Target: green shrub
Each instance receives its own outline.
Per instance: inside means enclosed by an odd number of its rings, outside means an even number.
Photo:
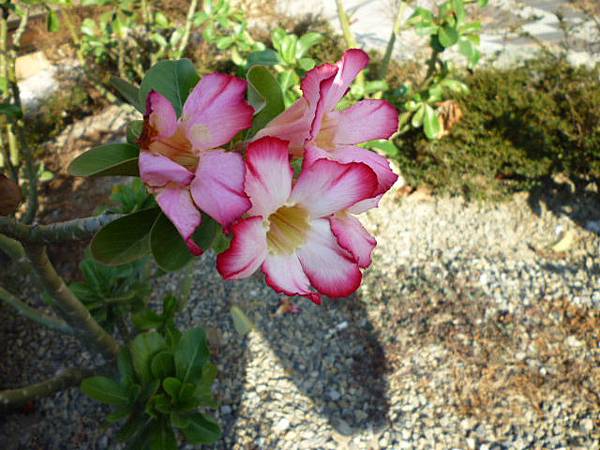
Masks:
[[[411,186],[428,185],[437,191],[479,198],[499,197],[513,191],[530,189],[554,174],[562,173],[576,182],[598,181],[600,174],[600,69],[572,68],[566,61],[546,57],[533,60],[511,69],[483,69],[464,78],[471,91],[459,98],[459,105],[464,114],[463,118],[451,131],[449,135],[437,141],[428,141],[418,132],[411,132],[397,137],[396,144],[399,148],[397,159],[404,177]]]

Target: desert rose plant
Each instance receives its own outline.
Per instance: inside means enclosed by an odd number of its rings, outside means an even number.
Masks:
[[[217,254],[217,269],[226,281],[246,278],[261,269],[269,286],[287,296],[302,296],[320,305],[324,297],[347,297],[360,287],[363,269],[369,266],[376,242],[356,216],[375,206],[397,179],[385,158],[359,145],[374,139],[387,139],[398,130],[398,113],[388,101],[368,99],[339,111],[338,106],[356,76],[368,65],[368,56],[362,50],[350,49],[337,64],[323,64],[308,71],[301,85],[303,96],[285,111],[282,91],[267,67],[251,66],[245,80],[216,72],[199,78],[190,60],[160,61],[147,72],[139,88],[119,79],[113,85],[144,116],[130,123],[126,143],[108,144],[87,151],[72,162],[70,172],[74,176],[139,175],[150,197],[140,197],[139,206],[95,217],[50,225],[27,225],[14,218],[15,206],[1,210],[0,227],[2,250],[11,247],[16,257],[26,256],[46,289],[58,317],[44,316],[2,289],[0,298],[28,317],[54,329],[76,335],[93,350],[103,355],[107,364],[93,371],[70,369],[54,379],[26,388],[0,391],[0,404],[5,409],[78,383],[86,394],[114,407],[106,421],[121,424],[118,437],[134,448],[175,449],[179,439],[192,443],[211,443],[221,438],[219,426],[206,410],[217,406],[212,396],[212,384],[217,374],[209,353],[205,333],[200,327],[181,332],[175,324],[176,314],[186,306],[186,288],[164,299],[160,314],[148,305],[138,283],[131,283],[137,291],[129,296],[121,283],[110,293],[122,302],[135,301],[131,307],[119,307],[116,328],[108,323],[118,310],[99,315],[105,294],[93,286],[98,277],[118,283],[120,270],[139,270],[131,264],[153,258],[161,272],[189,269],[191,260],[212,248]],[[90,251],[83,265],[87,282],[67,286],[51,264],[43,245],[92,238]],[[10,180],[3,178],[2,192],[16,191]],[[119,339],[106,330],[119,330]],[[88,309],[93,303],[96,312],[91,316]]]

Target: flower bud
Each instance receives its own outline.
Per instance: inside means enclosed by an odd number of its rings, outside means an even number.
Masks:
[[[0,174],[0,215],[9,215],[14,213],[22,200],[21,192],[19,186],[15,182]]]

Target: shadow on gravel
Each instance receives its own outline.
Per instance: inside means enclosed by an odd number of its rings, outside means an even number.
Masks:
[[[529,206],[534,214],[541,216],[543,206],[557,216],[566,216],[580,226],[600,235],[600,188],[600,180],[591,181],[579,179],[571,181],[564,179],[546,179],[541,186],[530,191],[527,200]]]
[[[379,429],[385,424],[389,407],[386,394],[387,386],[385,375],[387,365],[385,355],[377,333],[369,322],[366,309],[359,298],[354,296],[346,299],[325,300],[322,306],[307,305],[302,299],[296,301],[304,310],[301,315],[276,318],[267,336],[271,342],[271,347],[277,355],[300,391],[311,399],[316,409],[342,436],[370,428]]]
[[[258,395],[264,403],[274,395],[288,395],[273,386],[272,374],[265,373],[266,392],[261,392],[253,382],[250,392],[245,391],[250,353],[247,347],[247,340],[240,337],[233,328],[228,309],[233,305],[239,306],[255,324],[257,332],[261,334],[285,370],[287,377],[312,404],[311,409],[321,415],[342,435],[350,435],[364,430],[381,428],[387,421],[389,406],[387,399],[386,358],[378,334],[369,321],[365,306],[358,297],[336,300],[324,299],[324,305],[318,306],[305,299],[294,299],[294,303],[302,308],[300,314],[275,315],[280,297],[266,286],[260,275],[241,281],[223,283],[214,269],[212,258],[208,256],[198,267],[197,278],[203,285],[196,290],[190,317],[181,319],[188,324],[196,322],[209,327],[209,334],[216,333],[212,340],[222,343],[213,350],[219,369],[218,383],[216,390],[221,406],[218,419],[222,425],[225,438],[215,448],[231,448],[236,444],[245,445],[239,435],[266,436],[273,432],[270,421],[257,420],[253,427],[267,427],[262,430],[243,430],[236,424],[240,415],[261,417],[267,411],[248,411],[241,407],[244,397]],[[251,357],[259,360],[267,355],[259,354]]]

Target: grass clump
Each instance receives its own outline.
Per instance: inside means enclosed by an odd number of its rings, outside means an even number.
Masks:
[[[451,131],[449,135],[437,141],[428,141],[419,130],[399,136],[396,143],[400,150],[397,160],[408,183],[413,186],[428,185],[436,191],[473,198],[500,198],[513,191],[531,189],[556,174],[563,174],[582,186],[600,178],[600,68],[571,67],[565,60],[542,57],[513,68],[503,69],[484,68],[464,78],[471,91],[457,100],[465,116]]]

